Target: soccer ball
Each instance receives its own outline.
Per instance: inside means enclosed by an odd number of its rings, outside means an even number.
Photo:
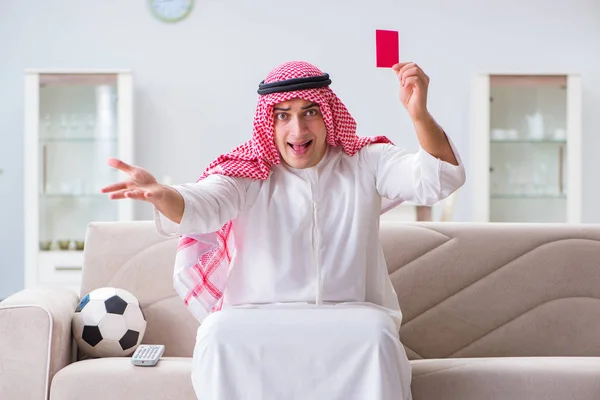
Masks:
[[[122,289],[111,287],[103,287],[86,294],[81,300],[75,311],[72,321],[72,329],[74,338],[80,350],[91,357],[119,357],[131,355],[142,341],[146,327],[146,321],[136,297],[129,292]]]

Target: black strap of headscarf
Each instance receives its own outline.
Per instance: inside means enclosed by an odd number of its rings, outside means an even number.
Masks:
[[[258,94],[260,95],[264,95],[281,92],[288,92],[292,91],[317,88],[329,86],[331,83],[328,73],[321,76],[302,78],[296,78],[265,84],[263,80],[259,85]]]

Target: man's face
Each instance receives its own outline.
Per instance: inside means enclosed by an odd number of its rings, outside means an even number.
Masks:
[[[292,99],[275,105],[273,109],[274,115],[274,137],[277,148],[284,162],[292,168],[300,169],[312,167],[318,163],[324,156],[327,148],[326,135],[326,129],[319,106],[315,103],[300,99]]]

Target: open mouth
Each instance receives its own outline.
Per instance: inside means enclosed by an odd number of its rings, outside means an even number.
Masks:
[[[312,143],[312,140],[311,140],[301,143],[297,143],[293,144],[288,142],[288,144],[291,148],[295,154],[301,155],[305,153],[308,149]]]

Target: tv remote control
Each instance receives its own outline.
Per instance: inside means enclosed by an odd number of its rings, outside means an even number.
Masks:
[[[132,356],[131,360],[133,365],[140,366],[152,366],[156,365],[164,353],[165,347],[164,345],[160,345],[140,344]]]

